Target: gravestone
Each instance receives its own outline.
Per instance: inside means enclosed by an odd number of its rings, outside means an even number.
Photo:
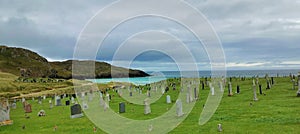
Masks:
[[[144,101],[144,114],[146,114],[146,115],[151,113],[151,109],[150,105],[149,100],[147,97]]]
[[[44,101],[46,98],[45,94],[43,97]]]
[[[257,90],[256,87],[256,85],[253,85],[253,95],[254,95],[253,99],[254,101],[258,101],[256,90]]]
[[[198,95],[197,88],[194,88],[194,99],[197,100],[198,99]]]
[[[274,77],[271,77],[271,84],[274,85]]]
[[[104,106],[104,102],[105,103],[102,97],[100,97],[99,102],[100,102],[100,106]]]
[[[0,126],[3,125],[8,125],[12,124],[12,121],[10,119],[10,111],[9,104],[7,99],[1,98],[0,103]]]
[[[102,98],[103,98],[103,94],[100,90],[99,92],[99,97]]]
[[[75,100],[73,96],[71,98],[71,103],[74,104],[75,102]]]
[[[151,97],[151,94],[149,90],[147,90],[147,97]]]
[[[267,85],[266,89],[270,89],[270,83],[267,79]]]
[[[291,89],[295,90],[296,86],[296,82],[295,79],[292,80],[293,88]]]
[[[123,102],[119,103],[119,113],[125,113],[125,104],[126,103]]]
[[[184,114],[182,108],[182,104],[181,100],[177,100],[176,103],[176,113],[178,117],[182,116]]]
[[[218,124],[218,131],[220,132],[224,131],[222,129],[222,125],[220,124]]]
[[[71,106],[71,118],[79,118],[83,116],[82,109],[81,111],[81,106],[78,104],[74,104],[76,105]]]
[[[190,96],[188,92],[186,95],[186,103],[190,103]]]
[[[85,102],[83,102],[83,108],[84,110],[88,109],[88,104]]]
[[[38,99],[38,103],[41,104],[42,104],[42,97],[39,97]]]
[[[223,85],[221,81],[220,80],[219,85],[220,91],[223,92]]]
[[[53,107],[53,105],[52,100],[49,100],[49,106],[51,110]]]
[[[74,94],[70,95],[74,98],[76,98],[76,94]]]
[[[171,103],[171,99],[170,95],[167,95],[166,98],[166,103],[169,104]]]
[[[214,96],[215,94],[215,90],[213,86],[210,87],[211,91],[211,95]]]
[[[68,100],[66,100],[65,103],[66,106],[69,106],[70,105],[70,101]]]
[[[204,90],[205,86],[203,81],[201,82],[202,86],[202,90]]]
[[[55,102],[55,106],[61,106],[61,100],[59,96],[57,96]]]
[[[232,92],[232,86],[231,82],[229,82],[228,87],[228,96],[232,96],[233,95]]]
[[[109,102],[111,98],[109,94],[107,92],[106,97],[106,102]]]
[[[90,94],[89,92],[88,99],[89,102],[93,100],[93,92],[91,93]]]
[[[260,95],[264,94],[262,92],[262,85],[260,83],[259,88]]]
[[[165,92],[164,88],[162,86],[161,91],[161,93],[164,94]]]
[[[189,97],[190,101],[188,102],[193,102],[193,95],[192,90],[189,84],[188,89],[188,93],[190,96]]]
[[[17,106],[15,102],[13,103],[12,103],[11,107],[13,108],[11,109],[16,109],[16,105]]]
[[[297,97],[300,97],[300,71],[298,74],[298,86]]]
[[[31,113],[32,112],[31,103],[30,105],[29,103],[25,105],[25,110],[24,108],[25,112],[26,113]]]
[[[237,85],[237,94],[241,93],[240,92],[240,87],[241,86]]]

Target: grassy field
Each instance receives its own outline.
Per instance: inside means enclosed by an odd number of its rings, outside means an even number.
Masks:
[[[210,89],[206,86],[204,90],[200,90],[200,100],[197,101],[195,106],[187,118],[172,131],[169,133],[252,133],[300,133],[300,109],[299,105],[300,101],[300,97],[296,97],[296,90],[292,90],[292,84],[289,78],[275,78],[275,83],[270,90],[266,90],[266,80],[260,77],[260,82],[263,86],[263,91],[265,95],[258,94],[259,101],[253,101],[252,79],[246,79],[244,82],[237,79],[232,79],[233,91],[235,92],[237,83],[240,85],[241,93],[239,94],[235,94],[231,97],[227,96],[227,88],[225,89],[223,98],[217,110],[213,116],[205,125],[199,126],[198,123],[199,117]],[[93,133],[93,124],[86,116],[81,118],[71,119],[70,116],[70,106],[59,106],[49,109],[48,98],[41,104],[38,104],[36,99],[35,101],[30,100],[28,101],[32,104],[33,112],[28,114],[31,118],[27,119],[26,118],[20,102],[17,103],[17,109],[11,109],[11,118],[14,122],[14,125],[0,127],[0,134],[13,133],[54,133],[53,127],[57,125],[57,130],[55,133]],[[179,91],[178,90],[171,90],[151,106],[152,112],[150,115],[143,115],[143,106],[139,106],[132,104],[126,104],[126,113],[120,115],[129,118],[143,120],[153,118],[159,116],[165,112],[173,105],[176,100],[176,97]],[[110,91],[113,97],[110,106],[114,111],[118,111],[118,104],[124,100],[118,96],[115,92]],[[165,98],[168,93],[172,99],[173,104],[165,104]],[[37,112],[42,109],[46,111],[47,116],[43,117],[38,117]],[[223,132],[218,132],[217,126],[220,122],[223,127]],[[97,128],[97,133],[104,133],[104,132]],[[131,109],[135,109],[135,111],[131,113]],[[22,129],[23,125],[25,125],[26,129]]]

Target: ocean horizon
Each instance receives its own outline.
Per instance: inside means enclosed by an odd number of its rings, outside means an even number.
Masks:
[[[198,77],[200,78],[211,77],[211,71],[160,71],[162,72],[154,71],[147,71],[146,73],[150,74],[152,76],[147,77],[143,77],[125,78],[111,78],[91,79],[86,79],[89,81],[96,83],[101,83],[105,84],[113,81],[114,82],[125,82],[132,83],[136,85],[143,85],[152,83],[156,82],[170,78],[182,78],[180,77],[189,78],[193,78]],[[289,74],[297,76],[300,71],[300,69],[284,69],[278,70],[280,69],[276,70],[227,70],[226,73],[226,77],[245,77],[249,78],[258,76],[259,77],[263,77],[267,74],[271,77],[283,77],[291,75]]]

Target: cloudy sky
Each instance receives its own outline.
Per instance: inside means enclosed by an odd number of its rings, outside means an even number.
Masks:
[[[226,65],[228,69],[299,69],[300,65],[300,0],[219,0],[187,0],[186,2],[198,9],[207,19],[211,24],[219,38],[223,46],[226,60]],[[0,44],[3,45],[21,47],[30,49],[45,57],[50,61],[72,59],[74,50],[78,37],[85,26],[96,13],[113,2],[112,0],[92,0],[88,1],[80,0],[54,0],[42,1],[28,0],[24,1],[20,0],[0,0]],[[160,18],[154,17],[145,17],[129,21],[124,23],[115,29],[111,33],[103,43],[104,44],[98,51],[97,60],[110,62],[123,67],[123,62],[132,61],[130,67],[150,71],[177,70],[176,62],[186,58],[179,43],[178,38],[188,46],[192,55],[196,55],[195,60],[200,70],[206,70],[210,69],[210,62],[207,54],[204,48],[189,31],[174,22]],[[180,16],[183,12],[168,5],[160,5],[167,9],[172,10]],[[174,34],[177,38],[162,32],[154,31],[159,29]],[[107,19],[118,18],[118,14],[113,12]],[[121,53],[118,57],[114,57],[116,50]],[[102,27],[108,25],[98,22]],[[147,48],[147,51],[139,51]],[[171,56],[176,53],[177,57]]]

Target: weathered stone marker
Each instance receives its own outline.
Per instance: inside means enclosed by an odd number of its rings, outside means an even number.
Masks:
[[[237,94],[241,93],[240,92],[240,87],[241,86],[237,85]]]
[[[257,90],[256,87],[255,83],[254,85],[253,83],[253,95],[254,95],[253,99],[254,101],[258,101],[256,90]]]

